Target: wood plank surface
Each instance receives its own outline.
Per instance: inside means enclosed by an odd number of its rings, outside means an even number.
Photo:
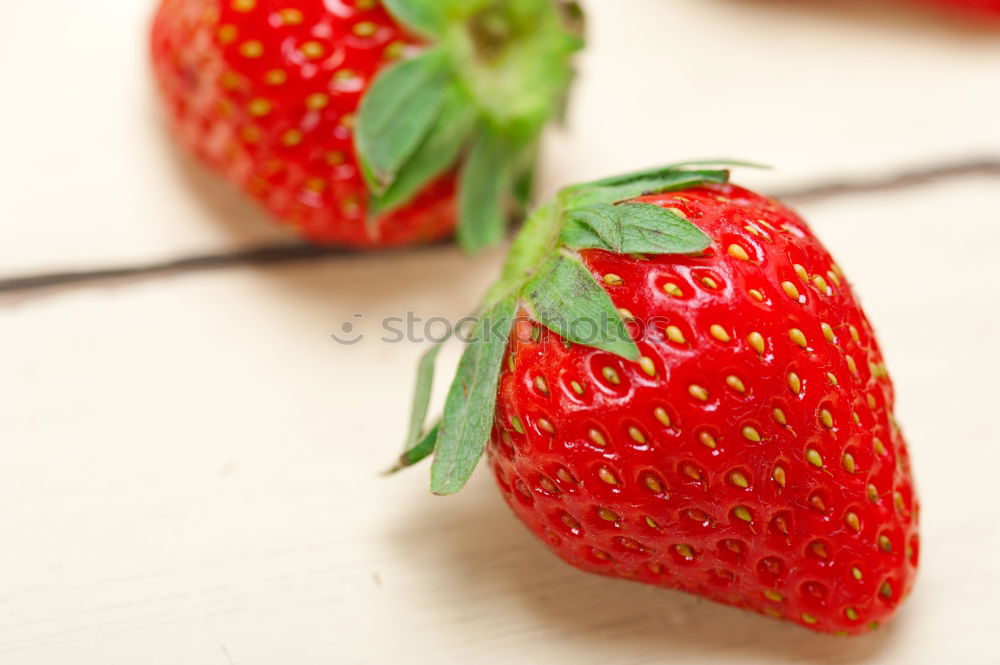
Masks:
[[[462,494],[444,500],[428,494],[426,466],[387,480],[380,475],[401,445],[416,359],[426,345],[381,341],[386,317],[459,318],[469,311],[503,259],[499,249],[473,262],[450,247],[280,263],[231,259],[233,251],[288,242],[262,215],[170,148],[152,100],[142,45],[152,1],[12,3],[0,24],[0,146],[0,279],[134,266],[205,254],[223,257],[214,270],[179,269],[33,289],[11,286],[0,298],[0,665],[294,665],[475,664],[671,665],[791,663],[901,665],[995,665],[1000,568],[998,377],[1000,301],[994,282],[1000,238],[1000,34],[894,4],[829,0],[589,0],[592,39],[568,128],[550,133],[540,186],[547,193],[571,180],[687,157],[735,156],[774,164],[771,172],[740,171],[738,180],[772,191],[788,191],[858,289],[879,335],[898,390],[898,415],[909,441],[922,502],[922,570],[916,589],[896,621],[874,634],[851,640],[829,638],[677,593],[585,575],[552,557],[507,511],[487,474],[480,472]],[[943,176],[894,180],[894,174],[927,170]],[[442,375],[457,361],[457,347],[442,354]],[[330,336],[363,333],[355,345],[337,344]],[[990,162],[952,171],[949,164]]]
[[[675,593],[597,578],[570,569],[546,552],[508,513],[485,473],[459,496],[441,500],[426,493],[426,467],[387,480],[379,476],[399,447],[419,343],[382,343],[379,322],[389,316],[460,317],[495,270],[499,253],[474,266],[447,247],[415,255],[173,277],[136,284],[79,288],[26,299],[3,299],[0,412],[4,453],[0,485],[0,662],[7,663],[315,663],[716,663],[992,663],[997,610],[998,503],[993,482],[1000,458],[994,403],[1000,367],[994,350],[1000,319],[989,275],[1000,233],[1000,187],[986,178],[819,202],[802,207],[858,287],[881,337],[899,393],[898,415],[910,440],[923,502],[923,570],[916,591],[896,621],[874,636],[839,641]],[[329,338],[348,320],[367,336],[354,346],[337,345]],[[443,364],[454,365],[457,350],[449,350]]]

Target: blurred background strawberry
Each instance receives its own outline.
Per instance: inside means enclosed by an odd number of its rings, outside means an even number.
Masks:
[[[206,163],[264,205],[277,218],[312,242],[374,248],[431,241],[451,234],[460,219],[459,241],[472,251],[499,241],[507,218],[522,210],[530,189],[539,132],[561,107],[571,74],[568,59],[582,44],[576,34],[580,16],[574,5],[557,0],[521,0],[512,3],[448,0],[428,5],[420,0],[348,0],[332,3],[321,0],[163,0],[151,30],[154,69],[178,139]]]

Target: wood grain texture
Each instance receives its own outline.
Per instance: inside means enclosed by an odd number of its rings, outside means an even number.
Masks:
[[[19,294],[22,299],[46,294],[28,293],[85,287],[97,283],[126,281],[133,283],[140,280],[167,277],[186,273],[244,267],[259,267],[311,261],[361,259],[366,256],[366,251],[334,247],[323,247],[294,242],[283,241],[278,243],[249,249],[238,249],[206,254],[202,253],[170,259],[126,265],[103,265],[72,271],[41,272],[0,278],[0,294]],[[831,177],[813,183],[769,192],[774,196],[792,205],[835,197],[882,192],[933,185],[943,181],[976,178],[1000,179],[1000,158],[972,159],[915,167],[874,178],[841,178]],[[420,246],[387,251],[410,252],[424,252],[428,247]],[[516,226],[510,233],[516,233]]]
[[[910,443],[923,509],[921,577],[897,621],[869,637],[839,641],[676,593],[582,574],[550,556],[510,515],[484,473],[456,498],[430,496],[426,465],[387,480],[378,474],[393,462],[405,433],[413,370],[425,345],[380,343],[380,321],[389,316],[462,317],[498,269],[502,251],[471,262],[449,246],[359,259],[244,265],[142,281],[109,281],[29,299],[22,293],[0,294],[0,660],[3,665],[295,665],[642,664],[988,665],[998,662],[994,645],[1000,593],[1000,501],[994,488],[1000,453],[996,408],[1000,303],[993,280],[1000,237],[1000,191],[994,174],[977,172],[905,187],[800,200],[802,211],[853,280],[878,331],[898,390],[898,414]],[[772,191],[824,182],[831,175],[877,179],[917,167],[1000,153],[997,35],[869,1],[711,0],[590,1],[593,40],[569,129],[551,134],[542,177],[545,192],[576,179],[692,156],[736,156],[774,163],[775,172],[741,174],[740,180]],[[0,276],[140,264],[200,253],[223,255],[286,241],[255,210],[173,153],[162,135],[146,82],[141,39],[152,2],[76,3],[12,3],[0,25],[0,71],[6,77],[0,170]],[[352,347],[333,343],[347,322],[367,337]],[[442,375],[457,362],[457,347],[442,353]],[[446,384],[436,387],[432,408],[440,408]],[[42,39],[23,25],[48,25]]]
[[[474,267],[450,247],[422,255],[205,274],[120,288],[79,290],[3,311],[0,408],[4,453],[0,488],[0,662],[17,664],[104,663],[377,663],[874,663],[885,664],[992,663],[1000,579],[992,562],[1000,555],[996,495],[991,483],[1000,459],[994,408],[1000,311],[985,279],[1000,235],[1000,193],[992,182],[972,182],[824,202],[803,210],[857,285],[880,336],[899,391],[899,416],[910,441],[923,503],[923,567],[916,591],[894,623],[868,638],[837,640],[675,593],[581,574],[551,557],[508,513],[485,473],[460,495],[445,499],[428,495],[426,465],[387,480],[378,475],[394,458],[404,434],[412,370],[423,345],[379,343],[379,320],[411,310],[422,316],[461,317],[498,266],[499,252]],[[356,312],[365,340],[353,346],[338,346],[328,337]],[[453,367],[458,349],[448,348],[441,364]]]
[[[848,172],[864,178],[921,164],[1000,154],[1000,88],[996,84],[1000,37],[975,25],[944,21],[939,15],[917,12],[903,0],[702,0],[589,0],[590,47],[579,62],[580,75],[566,129],[549,133],[539,187],[544,195],[568,183],[678,160],[721,157],[750,159],[777,167],[773,173],[747,174],[748,183],[773,190]],[[265,216],[174,148],[165,133],[148,72],[146,33],[155,0],[105,0],[98,4],[55,0],[47,3],[13,3],[0,26],[0,67],[4,75],[4,122],[0,124],[0,142],[8,158],[0,161],[0,276],[165,260],[180,256],[251,248],[288,239]]]

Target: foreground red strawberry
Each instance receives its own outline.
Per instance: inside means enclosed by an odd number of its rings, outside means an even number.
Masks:
[[[152,55],[157,80],[168,104],[175,133],[184,145],[312,242],[377,247],[430,241],[450,234],[459,219],[458,240],[471,251],[500,239],[507,218],[526,199],[539,132],[558,110],[571,74],[568,59],[581,44],[566,25],[578,17],[567,0],[521,0],[514,2],[435,0],[163,0],[152,27]]]
[[[422,363],[405,467],[433,451],[432,490],[446,495],[462,488],[486,445],[498,485],[511,508],[559,557],[584,570],[683,590],[831,633],[861,633],[890,617],[911,588],[918,560],[917,507],[905,443],[893,418],[893,391],[873,332],[843,274],[803,221],[780,203],[727,183],[728,172],[675,167],[570,188],[533,217],[517,240],[504,275],[486,298],[482,318],[462,360],[441,421],[420,438],[435,350]]]

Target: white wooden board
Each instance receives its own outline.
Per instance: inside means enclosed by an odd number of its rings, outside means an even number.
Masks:
[[[568,128],[551,134],[540,183],[542,194],[583,179],[680,159],[734,157],[772,164],[778,170],[770,177],[751,176],[753,182],[801,183],[829,175],[876,173],[883,169],[1000,152],[1000,28],[990,31],[914,10],[906,2],[855,0],[589,0],[591,47],[579,63],[581,73]],[[43,269],[87,268],[95,262],[131,263],[286,239],[256,210],[174,148],[167,139],[149,76],[146,37],[154,0],[105,0],[95,3],[53,0],[43,3],[9,3],[0,26],[0,80],[3,86],[0,175],[0,277]]]
[[[419,345],[379,343],[379,321],[408,312],[454,319],[465,313],[500,265],[499,250],[475,264],[451,249],[163,276],[0,295],[0,663],[14,665],[499,664],[787,663],[904,665],[993,664],[1000,592],[1000,505],[994,483],[1000,463],[1000,429],[996,416],[1000,306],[994,276],[1000,236],[1000,176],[943,178],[931,184],[816,199],[799,206],[855,283],[882,340],[899,396],[898,414],[910,442],[923,505],[922,572],[915,592],[896,621],[874,635],[841,641],[667,591],[584,575],[555,560],[509,515],[485,473],[459,496],[442,500],[426,493],[426,467],[388,480],[378,475],[399,449]],[[727,154],[774,163],[781,169],[739,178],[772,190],[841,175],[860,177],[980,155],[998,155],[1000,35],[852,2],[797,3],[774,0],[591,0],[593,42],[570,130],[551,135],[542,182],[549,191],[566,181],[688,156]],[[178,159],[162,136],[148,93],[142,47],[149,2],[12,3],[0,25],[0,74],[4,87],[0,128],[0,276],[150,261],[192,252],[218,252],[282,239],[249,206]],[[329,339],[346,321],[356,322],[367,338],[353,347]]]
[[[1000,368],[994,349],[1000,318],[988,276],[1000,235],[1000,189],[984,179],[819,202],[804,209],[859,286],[899,386],[899,414],[910,439],[923,501],[923,571],[916,591],[896,622],[877,634],[854,640],[836,640],[666,591],[589,577],[552,558],[508,513],[484,473],[460,496],[443,500],[427,495],[425,468],[389,480],[378,476],[399,444],[418,345],[379,343],[377,321],[396,314],[460,316],[495,270],[498,256],[472,267],[452,250],[266,270],[243,270],[52,293],[41,299],[4,300],[1,410],[4,456],[0,480],[0,663],[226,663],[225,650],[235,663],[549,663],[865,662],[916,664],[996,662],[992,648],[1000,583],[994,563],[1000,553],[994,480],[1000,457],[994,401]],[[351,347],[337,345],[327,336],[358,311],[367,339]]]

